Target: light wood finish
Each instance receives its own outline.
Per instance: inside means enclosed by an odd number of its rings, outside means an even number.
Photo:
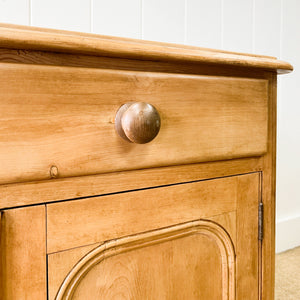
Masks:
[[[116,299],[118,294],[127,299],[158,299],[162,297],[166,299],[235,299],[235,257],[233,245],[229,237],[221,227],[211,222],[205,221],[196,221],[154,231],[105,243],[92,251],[79,262],[67,276],[58,293],[56,299],[83,299],[89,291],[91,297],[96,299]],[[202,269],[211,270],[208,274]]]
[[[62,283],[69,272],[76,265],[80,259],[88,254],[92,250],[101,245],[97,243],[91,245],[79,247],[66,251],[58,252],[54,254],[48,255],[48,293],[49,299],[54,299]]]
[[[0,209],[33,204],[52,202],[66,199],[70,199],[107,194],[132,190],[148,188],[152,186],[159,186],[168,185],[181,182],[185,182],[206,179],[216,177],[221,177],[250,172],[262,171],[262,158],[258,157],[256,158],[246,158],[234,160],[211,162],[207,163],[195,164],[167,167],[102,174],[98,175],[69,178],[63,178],[47,181],[32,182],[4,185],[0,185],[0,191],[1,195],[0,202]]]
[[[233,243],[235,246],[237,243],[237,235],[236,231],[237,223],[236,211],[232,211],[225,214],[223,214],[212,216],[209,217],[209,220],[214,222],[221,226],[221,227],[225,229]]]
[[[242,55],[233,52],[217,51],[209,49],[170,44],[150,42],[143,42],[132,39],[125,39],[108,37],[96,35],[58,31],[38,28],[34,29],[24,26],[10,26],[3,23],[0,27],[0,47],[4,48],[23,49],[46,50],[50,51],[86,54],[100,56],[119,57],[142,60],[187,62],[213,64],[219,64],[242,67],[249,67],[286,73],[293,69],[291,65],[285,62],[280,61],[271,57],[252,55],[246,54]]]
[[[238,178],[236,176],[226,178],[192,183],[182,184],[154,189],[81,200],[51,204],[47,204],[47,252],[50,253],[103,241],[117,237],[129,235],[141,232],[201,218],[217,215],[236,210],[236,205],[238,197],[237,184]]]
[[[1,251],[2,273],[1,280],[2,282],[1,299],[8,300],[31,299],[46,299],[47,292],[46,273],[46,236],[45,209],[44,205],[35,207],[21,208],[10,210],[6,210],[2,211],[1,225]]]
[[[53,299],[59,291],[57,299],[78,299],[108,297],[135,299],[243,299],[272,300],[274,294],[276,115],[276,73],[285,73],[293,70],[291,65],[271,57],[245,54],[178,45],[2,24],[0,28],[0,160],[0,298],[6,300],[33,299]],[[124,141],[116,134],[114,121],[118,107],[127,102],[145,102],[154,105],[161,117],[161,130],[156,138],[148,144],[138,145]],[[263,240],[258,240],[258,205],[261,201],[264,205]]]
[[[23,181],[43,180],[52,178],[50,170],[55,165],[58,169],[58,177],[66,177],[161,166],[262,155],[267,151],[267,100],[268,84],[267,80],[259,79],[153,73],[102,70],[78,68],[8,64],[1,64],[0,80],[8,84],[0,86],[1,100],[1,112],[0,125],[7,130],[0,132],[0,156],[5,156],[0,173],[0,183],[7,183]],[[154,141],[145,145],[130,144],[119,137],[115,131],[113,122],[118,108],[130,99],[136,101],[148,101],[156,107],[161,117],[161,131]]]
[[[268,106],[269,116],[268,153],[264,157],[264,165],[262,177],[262,201],[264,204],[264,239],[262,245],[262,286],[261,284],[262,299],[274,299],[275,265],[275,202],[276,180],[276,139],[277,105],[277,77],[270,74],[269,97]]]
[[[250,294],[252,299],[258,299],[258,269],[257,208],[259,200],[260,173],[255,173],[214,180],[180,185],[176,187],[197,185],[199,197],[191,200],[193,204],[190,209],[191,213],[196,210],[196,216],[213,221],[196,221],[169,227],[163,230],[156,230],[143,234],[129,230],[136,235],[118,239],[114,237],[121,236],[133,223],[138,231],[143,231],[143,229],[129,210],[120,211],[124,218],[131,221],[118,224],[107,221],[105,205],[99,201],[98,207],[90,203],[91,211],[85,209],[88,205],[81,206],[81,210],[91,219],[93,212],[101,207],[104,211],[97,217],[110,227],[104,230],[101,221],[97,221],[99,232],[111,232],[111,242],[105,242],[99,246],[93,245],[50,254],[48,262],[52,271],[49,274],[49,284],[58,287],[59,280],[66,275],[56,299],[82,299],[89,289],[93,298],[106,299],[113,299],[118,293],[129,299],[159,299],[163,293],[166,299],[236,299],[234,295],[237,290],[237,299],[245,299]],[[141,196],[138,192],[124,194],[122,207],[131,207],[139,216],[146,228],[168,226],[186,219],[192,219],[196,217],[188,215],[188,209],[181,195],[192,195],[191,191],[181,193],[178,189],[170,194],[179,196],[182,206],[176,203],[167,205],[165,199],[170,197],[163,188],[153,190],[159,202],[158,211],[145,205],[144,211],[151,211],[149,215],[143,214],[129,203],[124,202],[132,195],[139,202],[141,197],[145,200],[154,197],[151,189]],[[55,212],[55,216],[60,216],[80,236],[79,227],[65,215]],[[198,235],[182,240],[177,234],[186,236],[187,232],[183,228],[190,230]],[[172,210],[172,205],[178,216],[175,220],[161,208]],[[226,212],[222,209],[225,200],[232,202],[232,207]],[[85,223],[85,230],[92,232],[86,218],[83,215],[81,227]],[[62,223],[49,217],[49,227],[54,222],[62,229]],[[167,222],[158,224],[157,216],[166,218]],[[109,211],[111,221],[121,218]],[[50,209],[62,204],[48,205],[48,213],[54,214]],[[219,215],[211,216],[215,214],[213,204],[219,207]],[[216,189],[206,189],[209,182]],[[206,202],[210,203],[211,211],[206,209]],[[117,207],[111,197],[111,207]],[[54,299],[54,292],[52,288],[50,299]],[[246,213],[250,216],[249,220],[244,221]],[[100,233],[98,241],[105,241]],[[209,234],[218,231],[218,237]],[[69,210],[69,214],[77,215],[73,210]],[[229,269],[220,269],[220,264]],[[70,233],[65,232],[65,240]],[[223,252],[221,244],[227,249]],[[197,204],[202,209],[197,211]],[[54,234],[48,232],[49,238]],[[171,239],[171,244],[165,242]],[[216,244],[221,248],[215,249]],[[85,244],[82,237],[81,244]],[[74,201],[79,204],[83,201]],[[56,231],[55,235],[62,234]],[[78,259],[77,265],[74,256]],[[202,267],[195,268],[196,264]],[[234,275],[235,269],[238,277]],[[157,240],[157,235],[162,236]],[[210,244],[213,240],[214,247]],[[206,212],[202,217],[202,211]],[[50,239],[47,245],[51,245]],[[63,266],[69,266],[69,270]],[[208,274],[205,270],[210,270]]]
[[[236,269],[236,279],[239,284],[237,286],[237,299],[260,299],[258,287],[259,285],[259,278],[258,274],[260,273],[258,262],[259,245],[258,236],[258,204],[260,201],[260,173],[256,173],[255,175],[238,176],[238,183],[239,199],[237,203],[236,234],[237,234],[236,253],[237,266]]]
[[[48,255],[48,261],[49,269],[48,273],[49,291],[49,299],[54,299],[62,283],[69,272],[76,264],[81,258],[86,256],[89,252],[99,246],[100,243],[96,244],[80,247],[65,251],[55,253]],[[209,218],[209,220],[213,221],[225,228],[229,235],[234,245],[236,244],[236,212],[230,212],[230,213],[214,216]],[[209,248],[205,248],[204,253],[209,253],[211,252]],[[212,258],[207,257],[207,261]],[[213,291],[217,292],[216,287]],[[199,254],[199,250],[197,253]]]
[[[101,57],[86,55],[32,50],[20,50],[0,48],[0,61],[10,63],[18,63],[38,65],[68,66],[75,67],[80,67],[102,69],[139,71],[152,72],[176,73],[179,74],[192,74],[205,75],[243,77],[250,78],[265,78],[268,72],[263,70],[258,73],[256,69],[240,68],[236,66],[229,66],[225,68],[221,65],[215,64],[217,65],[194,64],[190,62],[183,63],[136,60],[113,57]]]

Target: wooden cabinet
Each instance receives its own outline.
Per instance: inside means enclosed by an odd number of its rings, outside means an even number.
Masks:
[[[235,292],[240,300],[250,292],[252,299],[258,299],[258,253],[259,247],[258,236],[258,213],[260,177],[259,173],[179,184],[168,187],[131,192],[117,195],[47,205],[47,243],[49,251],[48,266],[49,299],[54,299],[58,291],[58,299],[82,299],[88,294],[95,299],[155,299],[235,299]]]
[[[1,242],[0,247],[0,285],[1,299],[175,299],[272,299],[274,280],[274,218],[276,107],[276,72],[281,73],[293,70],[290,65],[270,57],[240,54],[182,46],[67,32],[7,25],[0,27],[0,156],[1,160],[0,179]],[[129,114],[130,123],[115,125],[115,117],[119,108],[126,103],[143,103],[137,112]],[[143,141],[143,135],[151,131],[152,122],[156,127],[154,137],[160,127],[158,135],[149,143],[138,144],[118,135],[115,126],[128,126],[133,141]],[[143,109],[149,104],[154,105],[157,116],[151,120]]]

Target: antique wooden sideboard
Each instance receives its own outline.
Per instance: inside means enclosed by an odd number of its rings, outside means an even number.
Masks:
[[[0,207],[1,214],[0,275],[1,299],[13,300],[28,299],[205,299],[274,299],[274,218],[276,122],[276,74],[291,72],[292,66],[273,57],[243,54],[186,46],[2,24],[0,30]]]

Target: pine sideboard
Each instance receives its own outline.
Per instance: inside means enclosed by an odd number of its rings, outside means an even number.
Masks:
[[[151,299],[155,300],[274,299],[274,238],[276,123],[276,74],[292,72],[292,65],[272,57],[237,53],[180,45],[2,24],[0,30],[0,208],[1,215],[0,274],[1,300],[36,299]]]

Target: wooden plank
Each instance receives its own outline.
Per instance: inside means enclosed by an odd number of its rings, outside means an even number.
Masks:
[[[47,252],[50,253],[103,241],[119,237],[128,235],[198,219],[233,211],[236,209],[237,189],[237,176],[234,177],[183,184],[161,188],[153,189],[87,199],[51,204],[47,204]]]
[[[3,290],[3,299],[46,299],[47,295],[46,276],[46,235],[45,212],[45,206],[36,206],[34,207],[22,208],[2,211],[1,246],[1,250]]]
[[[261,285],[262,293],[261,299],[274,299],[275,271],[275,203],[276,181],[276,134],[277,112],[276,104],[277,102],[277,77],[273,75],[270,75],[269,95],[269,99],[268,103],[269,107],[269,121],[268,144],[268,153],[264,157],[264,165],[262,177],[262,200],[264,204],[264,239],[262,245],[262,287]]]
[[[127,170],[219,160],[261,155],[266,152],[267,120],[267,103],[268,81],[263,79],[257,79],[215,76],[202,76],[141,72],[103,70],[80,68],[10,64],[1,64],[0,82],[6,82],[0,86],[1,99],[0,134],[0,155],[1,159],[0,184],[24,181],[43,180],[51,178],[51,168],[54,164],[58,169],[58,177],[79,176]],[[161,117],[161,130],[157,137],[150,143],[143,145],[126,142],[117,135],[113,124],[116,112],[122,104],[130,101],[148,102],[156,107]]]
[[[219,64],[233,66],[258,68],[281,72],[287,72],[293,69],[291,65],[287,63],[271,57],[262,56],[247,54],[239,54],[232,52],[220,51],[190,46],[186,46],[163,43],[159,43],[127,39],[108,37],[95,35],[53,30],[20,26],[11,26],[3,23],[0,27],[0,47],[4,48],[23,49],[43,50],[59,52],[87,54],[91,55],[102,56],[130,58],[141,60],[185,62]]]
[[[239,199],[237,202],[237,212],[236,227],[237,233],[236,256],[236,265],[237,299],[259,299],[258,289],[259,284],[258,249],[258,205],[260,198],[259,189],[260,183],[260,173],[250,174],[242,176],[238,176],[238,191]]]
[[[47,203],[67,199],[71,199],[126,191],[178,183],[232,175],[260,171],[262,170],[262,158],[244,158],[233,160],[196,164],[157,168],[104,174],[89,176],[66,178],[62,178],[45,181],[22,183],[16,184],[0,185],[0,191],[1,195],[0,202],[0,208],[4,208],[41,203]]]

